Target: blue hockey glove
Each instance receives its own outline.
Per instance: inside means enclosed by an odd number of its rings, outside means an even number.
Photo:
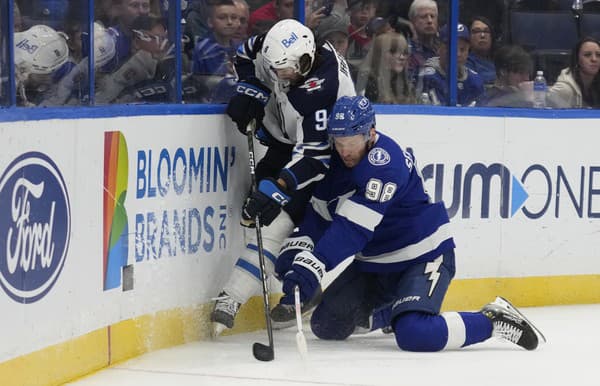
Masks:
[[[268,101],[270,94],[270,90],[257,79],[253,78],[245,81],[238,82],[236,86],[236,94],[230,100],[226,109],[226,112],[236,124],[239,131],[246,136],[246,127],[251,120],[255,119],[258,127],[264,117],[264,108]]]
[[[267,178],[260,181],[258,189],[247,198],[242,209],[242,224],[253,221],[258,214],[262,226],[266,226],[270,225],[280,212],[283,205],[287,204],[291,198],[284,188],[279,185],[273,178]]]
[[[309,301],[314,296],[316,291],[320,287],[320,283],[326,270],[325,264],[312,253],[308,251],[302,251],[296,255],[290,270],[286,273],[283,279],[283,289],[284,295],[279,302],[282,304],[294,304],[294,289],[296,285],[300,287],[300,299],[303,304]]]
[[[293,235],[285,239],[281,248],[275,264],[275,273],[278,279],[282,280],[286,273],[290,270],[294,260],[297,254],[303,251],[313,252],[314,247],[314,243],[310,237],[306,236],[295,236]]]

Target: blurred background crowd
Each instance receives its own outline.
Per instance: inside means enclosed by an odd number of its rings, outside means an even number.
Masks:
[[[459,24],[448,28],[450,0],[304,0],[305,24],[314,31],[317,44],[329,42],[347,59],[357,91],[379,104],[449,104],[449,76],[456,77],[456,104],[462,106],[574,108],[600,108],[600,0],[459,0]],[[18,106],[50,106],[104,104],[135,103],[184,103],[226,103],[232,94],[236,78],[233,62],[236,48],[251,36],[264,33],[278,20],[295,17],[295,10],[303,4],[288,0],[180,0],[181,18],[176,17],[168,0],[95,0],[92,14],[87,0],[10,0],[12,5],[1,9],[0,28],[1,60],[0,65],[2,105],[10,105],[12,99]],[[455,74],[448,74],[450,59],[450,32],[453,27],[457,37]],[[540,70],[545,79],[544,100],[539,100],[539,88],[533,81]],[[14,87],[10,87],[8,59],[14,57]],[[93,23],[93,60],[89,60],[90,30],[91,19]]]

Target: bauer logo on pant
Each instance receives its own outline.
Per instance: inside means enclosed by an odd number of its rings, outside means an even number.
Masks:
[[[66,258],[69,244],[71,219],[69,198],[64,180],[56,164],[45,154],[37,152],[29,152],[18,157],[5,169],[0,179],[0,213],[4,214],[0,220],[0,285],[11,298],[20,303],[33,303],[45,296],[50,290],[60,275]]]

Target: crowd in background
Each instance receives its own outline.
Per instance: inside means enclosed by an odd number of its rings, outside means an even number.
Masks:
[[[575,23],[597,14],[599,1],[584,1],[585,8],[573,11],[571,1],[553,0],[460,0],[457,34],[457,105],[465,106],[533,107],[533,76],[537,70],[544,70],[548,84],[546,106],[556,108],[600,108],[600,23],[590,31],[580,32],[568,51],[540,50],[535,47],[517,44],[511,33],[511,11],[520,10],[543,13],[561,13]],[[448,78],[449,54],[448,0],[306,0],[305,24],[314,31],[317,44],[328,42],[348,61],[357,92],[380,104],[420,104],[447,105],[449,101]],[[176,68],[173,27],[168,24],[168,0],[96,0],[94,12],[94,104],[127,103],[162,103],[174,101]],[[15,0],[13,18],[17,104],[23,106],[86,105],[89,100],[89,72],[87,56],[87,2],[72,0]],[[294,17],[294,0],[180,0],[182,9],[181,32],[182,94],[184,103],[226,103],[232,94],[236,79],[233,62],[237,47],[250,37],[264,33],[278,20]]]

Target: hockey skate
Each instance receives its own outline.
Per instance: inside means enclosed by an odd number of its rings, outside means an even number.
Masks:
[[[226,328],[231,329],[234,325],[234,319],[238,312],[241,305],[233,299],[223,290],[216,299],[214,297],[215,305],[210,317],[213,329],[213,337],[219,336]]]
[[[296,325],[295,308],[295,304],[278,304],[271,310],[270,315],[272,322],[273,329],[283,329]],[[307,316],[320,302],[322,297],[322,291],[321,287],[318,287],[313,297],[306,304],[302,304],[301,311],[303,317]]]
[[[546,341],[544,335],[519,311],[512,304],[502,297],[498,297],[493,301],[482,308],[481,312],[492,321],[493,327],[492,336],[503,339],[518,345],[528,350],[535,350],[538,345],[540,337],[544,343]]]

